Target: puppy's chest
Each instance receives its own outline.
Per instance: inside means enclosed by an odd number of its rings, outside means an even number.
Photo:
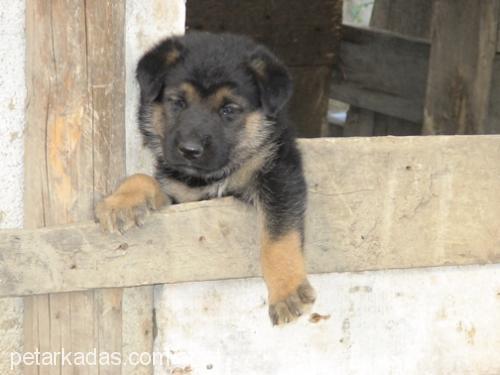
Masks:
[[[223,180],[206,186],[198,187],[190,187],[179,181],[169,178],[165,178],[160,181],[163,189],[165,193],[179,203],[189,202],[209,199],[221,197],[229,195],[235,195],[247,202],[256,202],[258,195],[258,173],[264,166],[269,159],[271,153],[270,149],[266,148],[260,153],[251,158],[229,176]]]
[[[252,180],[243,181],[236,176],[231,176],[223,180],[206,186],[198,187],[190,187],[183,183],[173,179],[168,178],[161,180],[162,189],[167,195],[177,203],[183,203],[218,198],[230,195],[237,195],[241,197],[245,200],[252,201],[254,197],[256,189]]]
[[[200,187],[190,187],[183,183],[172,179],[165,179],[162,183],[162,187],[166,194],[176,202],[181,203],[210,199],[227,195],[227,182],[226,180],[206,186]]]

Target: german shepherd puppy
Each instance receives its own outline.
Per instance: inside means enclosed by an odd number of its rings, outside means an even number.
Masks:
[[[156,156],[156,178],[140,174],[127,178],[114,193],[103,200],[96,208],[96,217],[106,231],[123,230],[140,223],[142,215],[149,209],[156,209],[167,204],[201,200],[230,195],[257,207],[262,218],[261,249],[262,270],[269,294],[269,314],[273,324],[281,324],[293,321],[315,300],[315,293],[307,279],[303,257],[304,217],[306,206],[306,188],[300,155],[288,121],[285,107],[292,93],[291,78],[283,63],[266,48],[243,36],[192,32],[184,36],[168,38],[146,53],[138,63],[137,76],[141,91],[138,118],[140,130],[146,144]]]

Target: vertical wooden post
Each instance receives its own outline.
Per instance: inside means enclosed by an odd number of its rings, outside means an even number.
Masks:
[[[424,114],[423,134],[480,134],[485,132],[489,109],[493,64],[496,50],[499,16],[499,0],[483,1],[453,0],[436,0],[434,4],[432,27],[431,48]]]
[[[92,219],[95,201],[111,191],[125,174],[124,81],[124,41],[125,1],[79,0],[27,0],[26,11],[27,56],[26,75],[28,97],[25,157],[25,227],[32,228]],[[122,307],[124,292],[121,288],[85,292],[44,295],[25,298],[24,330],[25,352],[93,352],[122,353],[122,326],[125,319]],[[25,374],[150,374],[152,368],[122,371],[122,367],[88,363],[80,366],[62,365],[60,359],[56,366],[25,366]],[[142,308],[152,307],[152,293],[145,293]],[[145,329],[150,338],[149,351],[152,347],[152,330]],[[75,265],[74,272],[79,272]]]

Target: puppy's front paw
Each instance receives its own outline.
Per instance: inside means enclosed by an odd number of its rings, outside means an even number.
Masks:
[[[270,304],[269,311],[269,315],[273,325],[279,325],[291,322],[295,320],[309,309],[316,299],[316,295],[315,291],[306,278],[291,295],[290,293],[285,299]]]
[[[118,231],[122,233],[134,226],[141,226],[146,215],[152,210],[156,210],[167,203],[167,198],[161,190],[159,183],[151,177],[146,175],[138,174],[126,179],[119,187],[116,192],[112,194],[97,204],[95,211],[96,218],[100,225],[103,231],[112,233]]]

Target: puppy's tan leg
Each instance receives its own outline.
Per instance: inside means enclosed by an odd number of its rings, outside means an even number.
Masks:
[[[100,223],[101,228],[105,231],[112,232],[118,231],[122,232],[135,225],[142,226],[142,221],[146,213],[152,210],[157,209],[168,203],[168,199],[161,189],[160,185],[156,179],[147,175],[141,174],[135,174],[123,181],[115,192],[97,204],[95,212],[97,219]]]
[[[304,313],[315,300],[315,292],[309,283],[307,279],[301,245],[301,236],[299,230],[292,230],[274,239],[264,228],[262,235],[261,261],[263,274],[268,290],[269,296],[269,313],[271,320],[274,325],[287,323],[292,321]]]

